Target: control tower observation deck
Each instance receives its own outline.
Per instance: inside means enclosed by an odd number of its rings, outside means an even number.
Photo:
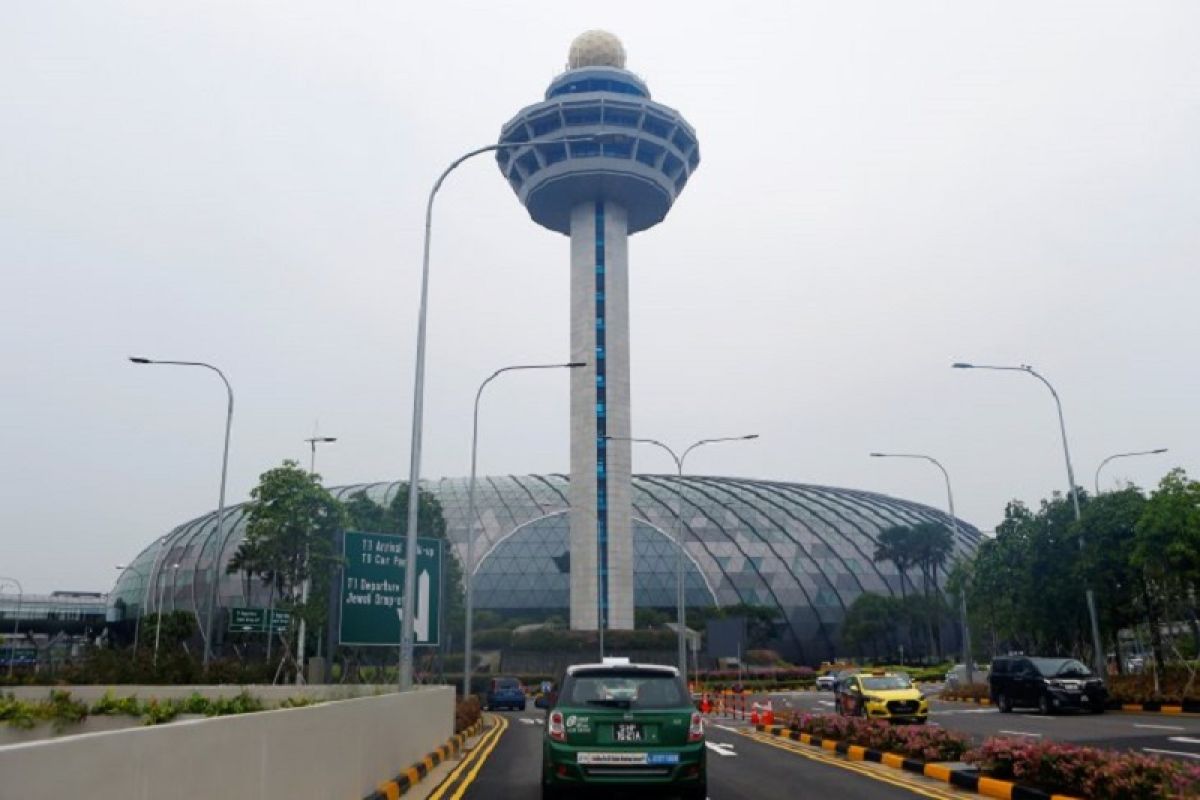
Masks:
[[[497,156],[500,169],[536,223],[570,237],[571,360],[587,362],[588,368],[572,370],[570,446],[570,613],[572,629],[634,628],[630,442],[615,440],[630,437],[628,270],[628,237],[662,221],[700,162],[696,133],[677,111],[652,101],[645,82],[625,68],[625,51],[617,37],[602,31],[588,31],[572,42],[567,69],[552,81],[542,102],[526,107],[502,128]]]

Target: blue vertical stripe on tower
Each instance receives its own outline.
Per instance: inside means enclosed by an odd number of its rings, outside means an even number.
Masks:
[[[607,468],[606,371],[605,278],[605,215],[603,201],[595,204],[595,348],[596,400],[595,404],[596,424],[596,474],[597,504],[598,596],[599,626],[607,628],[608,592]]]

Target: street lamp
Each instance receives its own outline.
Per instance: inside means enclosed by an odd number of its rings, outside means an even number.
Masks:
[[[622,134],[610,134],[573,137],[534,139],[524,142],[494,143],[468,151],[450,163],[437,178],[428,195],[426,208],[415,361],[414,392],[410,444],[410,459],[406,540],[405,545],[405,565],[412,565],[416,562],[421,447],[423,428],[423,408],[429,273],[433,204],[438,191],[449,174],[464,162],[478,155],[510,147],[517,148],[580,141],[602,141],[621,139]],[[412,687],[415,586],[416,581],[406,580],[404,586],[398,682],[399,690],[404,691]]]
[[[463,698],[470,696],[470,685],[472,673],[473,619],[473,588],[475,567],[474,548],[475,497],[479,411],[480,401],[484,388],[494,379],[503,373],[522,370],[534,370],[564,368],[572,369],[587,366],[586,361],[554,364],[520,365],[508,366],[497,370],[481,383],[476,393],[474,405],[470,477],[469,484],[466,531],[467,535],[466,580],[466,611],[464,645]]]
[[[213,620],[215,601],[218,589],[220,558],[224,545],[225,496],[231,427],[234,405],[234,395],[230,384],[223,372],[215,366],[202,362],[148,359],[144,357],[128,357],[131,362],[140,365],[161,365],[195,367],[201,367],[215,372],[223,382],[227,393],[227,409],[217,516],[216,545],[212,563],[212,573],[207,601],[207,611],[204,626],[204,640],[203,665],[207,670],[212,654]]]
[[[675,539],[677,555],[676,566],[676,586],[678,661],[681,675],[687,677],[686,634],[686,605],[684,587],[684,567],[685,563],[684,538],[684,527],[682,519],[682,485],[678,494],[680,506],[676,511],[676,532]],[[654,439],[626,437],[603,437],[607,440],[656,445],[668,453],[676,464],[678,477],[682,480],[684,462],[688,454],[699,447],[716,443],[751,440],[759,438],[758,433],[740,436],[715,438],[699,440],[687,447],[681,454],[677,455],[674,450],[662,442]]]
[[[163,590],[165,586],[164,575],[160,568],[157,577],[159,585],[156,606],[156,621],[155,642],[153,663],[155,670],[157,667],[161,630]],[[173,572],[177,571],[180,566],[179,562],[169,565]],[[175,578],[173,573],[172,581],[173,583]]]
[[[298,630],[297,655],[297,662],[298,666],[296,678],[297,685],[303,684],[305,680],[304,673],[307,628],[305,616],[301,612]],[[310,462],[310,477],[315,476],[315,464],[317,445],[325,443],[333,443],[337,441],[337,437],[313,437],[303,440],[310,444],[311,451]],[[301,596],[301,606],[306,609],[310,591],[311,577],[307,575],[309,564],[309,549],[306,543],[305,556],[305,564],[306,576],[302,585]],[[272,628],[273,620],[268,620],[268,628]]]
[[[0,576],[0,583],[9,582],[16,586],[18,596],[14,620],[13,636],[14,640],[10,650],[9,673],[10,678],[14,673],[17,641],[19,637],[19,627],[21,607],[23,599],[23,587],[17,579],[3,576]]]
[[[903,458],[924,460],[936,466],[942,473],[945,480],[951,528],[954,536],[955,544],[958,544],[960,534],[955,510],[950,477],[948,472],[940,462],[931,456],[921,454],[889,453],[873,452],[868,455],[874,458]],[[971,647],[965,582],[960,593],[960,619],[964,665],[966,672],[967,683],[974,683],[974,665]]]
[[[1102,469],[1111,461],[1115,459],[1122,458],[1167,453],[1169,448],[1158,448],[1151,450],[1130,452],[1111,455],[1101,461],[1095,473],[1095,489],[1097,498],[1101,494],[1100,485],[1100,474]]]
[[[1029,365],[1011,366],[978,365],[956,361],[951,367],[957,369],[984,369],[998,371],[1012,371],[1025,373],[1041,381],[1050,392],[1055,402],[1058,416],[1070,493],[1076,521],[1082,520],[1077,488],[1074,477],[1061,401],[1058,394],[1049,381]],[[1094,593],[1089,583],[1085,579],[1085,592],[1093,643],[1093,662],[1096,674],[1102,676],[1105,672],[1105,660],[1100,633]],[[1080,549],[1084,548],[1084,539],[1081,528]]]

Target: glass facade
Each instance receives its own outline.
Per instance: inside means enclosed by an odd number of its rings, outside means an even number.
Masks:
[[[675,566],[673,537],[679,523],[683,524],[687,561],[686,591],[689,605],[755,604],[778,607],[785,621],[783,635],[793,657],[815,662],[837,652],[838,629],[849,605],[863,591],[900,596],[899,575],[891,564],[873,559],[877,534],[886,527],[930,521],[948,524],[948,516],[937,509],[871,492],[801,484],[719,477],[638,475],[633,478],[635,604],[642,607],[673,608]],[[480,560],[476,590],[477,608],[566,615],[569,599],[568,477],[557,474],[480,477],[473,528]],[[164,609],[203,609],[209,566],[216,551],[225,565],[244,534],[244,506],[229,508],[223,545],[217,546],[215,513],[184,523],[144,550],[118,580],[109,601],[126,619],[146,608],[152,613],[161,588]],[[466,540],[467,479],[443,479],[425,483],[442,504],[452,545],[463,560]],[[257,585],[247,587],[237,575],[222,575],[218,590],[220,605],[266,605],[266,598]],[[363,489],[377,502],[390,502],[401,484],[375,483],[331,489],[341,499]],[[954,557],[974,550],[981,538],[975,527],[961,521]]]

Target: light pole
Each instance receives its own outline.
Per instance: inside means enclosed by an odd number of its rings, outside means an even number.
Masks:
[[[686,606],[684,584],[685,553],[684,548],[684,527],[682,519],[682,484],[680,490],[680,506],[676,511],[676,531],[675,540],[677,556],[676,565],[676,588],[678,657],[680,674],[686,678],[687,674],[686,639]],[[650,444],[657,446],[667,452],[676,464],[678,477],[682,479],[684,462],[688,454],[699,447],[710,444],[758,439],[758,433],[740,436],[705,439],[696,441],[677,455],[673,449],[659,440],[645,438],[625,437],[605,437],[606,440]]]
[[[1095,488],[1096,496],[1099,497],[1101,493],[1100,486],[1100,474],[1103,468],[1112,460],[1122,458],[1167,453],[1169,448],[1158,448],[1151,450],[1130,452],[1111,455],[1102,460],[1097,468],[1095,475]]]
[[[467,513],[466,602],[464,653],[463,698],[469,697],[472,672],[473,623],[473,589],[475,566],[474,547],[475,499],[479,410],[481,397],[484,389],[490,382],[502,374],[511,371],[567,368],[571,369],[587,366],[586,361],[565,363],[507,366],[495,371],[480,384],[476,394],[474,404],[471,461]]]
[[[429,273],[433,204],[438,191],[449,174],[465,161],[480,154],[507,148],[521,148],[539,145],[583,141],[601,141],[608,136],[589,136],[538,139],[517,143],[494,143],[468,151],[450,163],[437,178],[428,195],[426,208],[415,361],[414,394],[411,429],[405,564],[415,565],[417,550],[420,466],[423,425],[423,408]],[[402,692],[412,687],[413,642],[415,617],[415,580],[405,580],[403,597],[398,688]],[[619,134],[611,134],[612,138],[624,138]]]
[[[16,654],[17,640],[19,637],[19,627],[21,607],[23,600],[23,589],[21,584],[17,579],[3,576],[0,576],[0,585],[4,582],[10,582],[16,586],[18,598],[14,618],[14,624],[13,633],[14,641],[10,648],[9,673],[10,678],[14,673]]]
[[[1023,372],[1041,381],[1050,392],[1055,402],[1058,416],[1070,493],[1076,521],[1082,520],[1077,488],[1074,477],[1061,401],[1058,394],[1050,382],[1030,365],[1010,366],[978,365],[961,362],[956,362],[951,366],[956,369],[985,369],[989,370]],[[1094,593],[1089,582],[1085,581],[1085,592],[1093,643],[1093,665],[1097,675],[1102,677],[1105,673],[1105,658],[1100,633]],[[1084,539],[1081,529],[1080,549],[1084,549]]]
[[[161,630],[163,589],[165,584],[163,571],[160,569],[157,576],[159,584],[156,606],[156,621],[155,642],[153,663],[155,668],[157,667]],[[178,562],[170,565],[173,573],[179,569],[180,565]],[[171,580],[174,581],[174,573]]]
[[[924,460],[936,466],[942,473],[945,480],[948,502],[949,515],[955,544],[959,542],[959,529],[955,510],[950,477],[948,472],[940,462],[931,456],[921,454],[889,453],[873,452],[868,455],[874,458],[903,458]],[[974,665],[971,647],[965,581],[960,593],[960,619],[964,665],[966,672],[967,683],[974,683]]]
[[[234,395],[230,384],[223,372],[217,367],[207,363],[201,362],[149,359],[144,357],[129,357],[130,362],[141,365],[162,365],[206,368],[216,373],[224,384],[227,394],[227,407],[217,516],[216,543],[212,561],[212,573],[207,601],[207,611],[204,626],[204,642],[203,665],[207,670],[212,654],[213,618],[219,580],[220,558],[225,544],[224,537],[225,499],[231,427],[234,405]]]
[[[298,666],[296,678],[297,685],[303,684],[305,680],[304,672],[307,628],[304,613],[307,609],[307,603],[309,598],[311,579],[307,574],[309,566],[309,548],[306,543],[305,554],[305,566],[306,576],[301,588],[301,607],[305,610],[301,612],[298,630],[297,655],[297,662]],[[314,437],[303,440],[310,444],[311,451],[310,462],[310,478],[315,476],[315,461],[318,443],[332,443],[337,441],[336,437]],[[273,620],[268,619],[268,636],[273,635],[270,630],[273,626]]]
[[[138,649],[140,633],[140,623],[145,611],[144,607],[139,609],[135,625],[135,635],[133,645],[133,650],[134,658],[136,659]],[[136,569],[131,565],[117,564],[115,568],[119,571],[128,571],[140,576],[143,580],[147,580],[146,574]]]

